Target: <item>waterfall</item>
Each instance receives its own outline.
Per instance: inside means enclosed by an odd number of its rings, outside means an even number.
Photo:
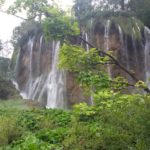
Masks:
[[[66,84],[65,79],[66,81],[65,76],[65,72],[62,70],[58,70],[57,65],[58,61],[58,57],[60,46],[60,42],[53,42],[53,53],[52,68],[49,74],[47,81],[47,88],[48,92],[47,99],[47,106],[45,107],[50,108],[64,108],[65,104],[64,102],[65,96],[65,88]]]
[[[134,28],[132,29],[133,31],[132,38],[133,50],[135,58],[135,62],[136,66],[135,67],[139,67],[137,66],[138,62],[138,60],[137,49],[136,45],[137,46],[134,36],[135,35],[136,37],[136,33]],[[136,24],[138,28],[139,31],[139,28],[137,24],[136,22]],[[137,68],[137,69],[138,69],[139,68]]]
[[[65,107],[66,89],[66,76],[65,71],[61,70],[58,69],[57,65],[60,46],[60,42],[53,41],[50,44],[47,48],[47,50],[43,49],[44,48],[43,46],[45,42],[45,41],[42,34],[38,39],[34,36],[29,38],[27,45],[25,49],[26,53],[26,57],[25,63],[23,59],[22,60],[25,65],[27,72],[27,78],[25,83],[22,90],[19,86],[20,94],[24,99],[35,100],[36,100],[43,103],[44,102],[47,108],[63,108]],[[44,72],[42,73],[41,69],[41,65],[43,61],[45,62],[49,61],[50,63],[50,60],[43,60],[42,55],[46,55],[48,59],[51,59],[50,67],[47,63],[47,65],[49,72]],[[20,53],[19,53],[16,64],[16,73],[20,69],[19,62]],[[17,86],[18,85],[17,81],[13,83]],[[39,41],[39,45],[35,44]]]
[[[32,72],[33,71],[32,68],[32,56],[33,52],[34,38],[36,37],[30,37],[28,43],[27,49],[29,54],[29,64],[28,69],[29,75],[28,80],[25,87],[25,90],[21,91],[20,95],[24,98],[22,99],[32,99],[31,95],[32,95],[33,86],[31,85],[33,85],[33,81]]]
[[[109,50],[109,39],[110,25],[110,20],[107,20],[105,28],[104,39],[104,48],[105,52],[108,52]],[[111,77],[111,69],[109,63],[107,66],[107,70],[110,77]]]
[[[85,35],[85,39],[88,43],[89,39],[88,38],[88,34],[86,32]],[[89,51],[89,46],[86,42],[86,51]]]
[[[124,37],[123,32],[120,26],[118,24],[119,37],[121,45],[121,59],[123,64],[126,65],[127,69],[131,68],[130,67],[129,62],[129,57],[127,49],[127,41],[126,36],[124,40]]]
[[[89,95],[90,98],[84,97],[82,90],[74,80],[74,74],[67,73],[67,82],[66,79],[66,73],[62,70],[57,67],[58,57],[60,46],[60,42],[51,40],[45,40],[44,36],[40,33],[29,35],[22,44],[20,52],[17,58],[16,68],[15,69],[17,73],[16,78],[16,82],[13,82],[19,90],[24,99],[27,99],[37,101],[48,108],[63,108],[68,105],[73,105],[79,100],[87,102],[93,104],[93,97]],[[87,41],[94,41],[95,47],[103,49],[107,52],[112,49],[115,55],[119,62],[136,75],[139,80],[145,80],[150,88],[150,81],[149,83],[150,73],[150,30],[145,27],[145,37],[143,33],[143,30],[136,21],[135,24],[131,29],[132,30],[131,34],[127,34],[124,29],[118,24],[111,24],[111,20],[106,20],[105,25],[101,24],[96,25],[91,22],[94,27],[87,31],[89,32],[82,31],[82,37]],[[107,64],[106,69],[110,77],[122,76],[126,78],[132,83],[133,81],[131,77],[118,67],[114,65]],[[82,41],[81,44],[85,49],[86,53],[88,53],[90,46]],[[142,38],[136,38],[136,34],[139,31],[138,35]],[[93,87],[91,87],[91,92],[92,94]],[[76,88],[78,90],[73,90]]]
[[[52,59],[51,70],[48,75],[46,79],[45,80],[43,75],[42,75],[38,78],[37,78],[39,85],[36,90],[35,93],[34,98],[36,94],[40,89],[41,91],[39,95],[38,100],[38,101],[42,101],[43,98],[45,93],[46,93],[47,102],[46,107],[49,108],[64,108],[65,106],[65,102],[64,102],[66,95],[66,76],[64,71],[62,70],[58,70],[57,64],[58,62],[58,58],[60,46],[60,42],[57,42],[53,41],[52,44]],[[43,87],[40,86],[43,85]]]
[[[42,85],[41,84],[42,81],[44,84],[42,88],[39,86],[38,87],[36,91],[38,91],[38,89],[42,89],[41,90],[40,95],[39,93],[38,101],[41,101],[43,98],[45,93],[46,93],[47,101],[46,107],[49,108],[64,108],[65,106],[65,102],[64,102],[66,95],[66,76],[64,71],[62,70],[58,70],[57,64],[58,62],[58,58],[60,46],[60,42],[57,42],[53,41],[52,44],[52,63],[51,70],[48,75],[46,79],[46,80],[41,79],[43,78],[42,75],[39,79],[39,85]]]
[[[14,74],[17,78],[17,74],[19,67],[19,62],[20,54],[20,50],[17,55],[16,64],[14,70]],[[12,83],[19,92],[19,86],[16,80],[13,78],[12,81]]]
[[[33,75],[32,74],[33,70],[32,66],[33,68],[32,64],[33,58],[32,60],[33,56],[32,58],[33,54],[33,49],[34,41],[34,37],[32,38],[30,38],[28,43],[28,47],[30,48],[28,48],[30,56],[29,54],[29,58],[30,60],[29,67],[29,76],[28,85],[29,83],[28,90],[28,99],[32,99],[32,95],[33,91],[32,90],[34,89],[33,84],[34,86],[33,81]]]
[[[40,73],[40,64],[41,60],[40,57],[41,59],[42,46],[43,39],[43,35],[41,35],[40,39],[40,43],[39,52],[38,59],[37,63],[38,61],[37,72],[39,76]]]
[[[88,35],[84,30],[82,33],[82,38],[86,40],[88,43],[89,40]],[[85,47],[86,51],[89,51],[89,46],[86,42]],[[82,40],[81,45],[83,48],[84,46],[84,44]]]
[[[149,30],[146,26],[145,29],[145,37],[146,41],[145,46],[145,80],[148,85],[149,89],[150,87],[150,28]]]

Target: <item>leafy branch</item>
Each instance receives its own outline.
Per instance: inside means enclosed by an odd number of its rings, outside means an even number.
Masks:
[[[114,63],[116,65],[121,69],[127,73],[129,75],[130,75],[135,82],[138,82],[139,80],[135,75],[124,66],[114,57],[110,54],[105,52],[104,51],[97,48],[92,44],[91,43],[87,41],[83,38],[80,36],[79,38],[84,42],[90,46],[91,48],[95,48],[98,52],[100,52],[101,55],[104,55],[109,57]],[[144,91],[148,92],[149,93],[150,93],[150,89],[149,88],[144,86]]]

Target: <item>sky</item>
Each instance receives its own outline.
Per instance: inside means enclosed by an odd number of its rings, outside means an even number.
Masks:
[[[4,13],[0,12],[0,39],[4,44],[5,42],[4,46],[4,50],[0,51],[0,56],[7,57],[11,57],[11,56],[13,52],[13,48],[11,44],[9,44],[9,42],[11,38],[13,31],[14,28],[19,25],[22,21],[22,20],[18,18],[11,15],[8,15]],[[73,0],[56,0],[60,6],[64,9],[66,9],[70,8],[73,4]],[[6,8],[16,0],[7,0],[6,2],[6,6],[5,6]]]

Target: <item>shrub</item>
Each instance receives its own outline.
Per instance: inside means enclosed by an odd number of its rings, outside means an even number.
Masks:
[[[0,116],[0,146],[10,144],[14,141],[19,139],[21,136],[23,132],[19,125],[18,126],[17,121],[15,117],[13,116],[8,115],[10,116],[5,115],[7,116]]]

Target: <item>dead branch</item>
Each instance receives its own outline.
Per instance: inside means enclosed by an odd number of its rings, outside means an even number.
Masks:
[[[96,48],[94,49],[98,50],[98,53],[99,51],[102,55],[107,56],[113,61],[115,65],[116,65],[121,69],[127,73],[129,75],[130,75],[135,82],[138,82],[139,80],[135,75],[124,66],[114,57],[111,55],[95,47],[94,45],[87,41],[83,38],[80,36],[79,38],[84,42],[90,46],[92,48]],[[143,89],[148,93],[150,93],[150,89],[147,87]]]

